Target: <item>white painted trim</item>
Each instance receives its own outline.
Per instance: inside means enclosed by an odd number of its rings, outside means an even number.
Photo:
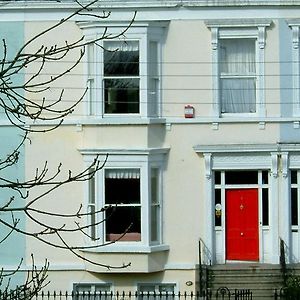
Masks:
[[[107,154],[111,156],[112,155],[143,155],[143,156],[147,155],[166,154],[169,152],[170,148],[138,148],[132,149],[126,148],[122,149],[110,148],[94,148],[90,149],[79,149],[80,153],[83,155],[94,155],[92,156],[101,155],[105,155]]]
[[[83,252],[90,253],[146,253],[144,254],[150,253],[166,251],[169,251],[170,249],[169,245],[162,244],[156,245],[144,246],[146,245],[139,245],[138,246],[139,242],[131,242],[126,244],[125,245],[123,241],[119,243],[112,244],[110,245],[106,245],[106,246],[88,250],[83,250]]]
[[[292,80],[293,84],[293,116],[295,117],[299,117],[300,115],[300,70],[299,61],[300,51],[299,46],[300,32],[299,30],[300,22],[299,18],[294,20],[287,20],[288,25],[291,27],[292,33],[292,64],[293,76]]]

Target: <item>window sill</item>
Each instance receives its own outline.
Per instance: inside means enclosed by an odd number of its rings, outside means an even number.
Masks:
[[[166,123],[165,118],[158,117],[152,118],[137,116],[122,116],[118,115],[118,116],[103,117],[93,116],[89,116],[85,117],[80,120],[80,123],[84,125],[98,125],[96,124],[105,125],[126,125],[126,124],[130,125],[135,124],[139,125],[158,124],[162,124]]]
[[[138,241],[137,243],[133,242],[130,244],[123,242],[120,242],[93,249],[85,250],[84,251],[84,252],[97,253],[145,253],[150,253],[163,251],[167,251],[169,250],[169,246],[165,244],[156,245],[148,246],[142,245],[138,245]]]

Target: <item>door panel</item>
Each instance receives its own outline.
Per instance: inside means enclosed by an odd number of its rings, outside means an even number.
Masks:
[[[258,224],[258,189],[241,189],[239,190],[235,189],[233,190],[226,190],[226,260],[250,260],[257,261],[259,258],[259,247]]]

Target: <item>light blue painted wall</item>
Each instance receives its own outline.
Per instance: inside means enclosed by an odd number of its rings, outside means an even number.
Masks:
[[[18,264],[21,258],[25,256],[25,238],[19,234],[13,234],[5,241],[0,246],[0,266],[11,265]],[[0,22],[0,40],[5,39],[7,46],[8,58],[13,58],[15,53],[24,43],[24,23],[20,22]],[[8,126],[0,125],[0,159],[5,158],[20,142],[23,134],[21,130],[13,126]],[[0,171],[1,177],[24,180],[24,147],[22,147],[20,158],[18,164],[5,170]],[[18,194],[7,189],[0,189],[0,199],[1,203],[5,203],[11,196],[15,196],[15,205],[22,205],[24,201]],[[12,279],[12,285],[21,283],[25,274],[19,273]],[[23,74],[19,74],[11,79],[16,83],[25,81]],[[24,220],[24,216],[20,215],[15,216],[20,219],[19,227],[24,229],[25,225]],[[0,223],[0,240],[6,235],[7,231]],[[2,214],[1,212],[0,217],[5,220],[11,222],[11,216]],[[0,110],[0,121],[5,120],[6,117],[2,110]],[[1,44],[0,49],[0,57],[2,60],[3,54],[3,48]],[[1,98],[4,96],[0,94]]]
[[[293,75],[292,62],[293,61],[292,54],[292,32],[290,28],[287,24],[285,20],[279,20],[279,58],[281,63],[280,68],[280,78],[281,116],[284,117],[293,117],[293,104],[292,106],[293,98],[293,80],[292,73]],[[300,129],[295,129],[292,122],[287,123],[282,123],[280,127],[280,138],[279,142],[286,143],[293,143],[300,142]]]

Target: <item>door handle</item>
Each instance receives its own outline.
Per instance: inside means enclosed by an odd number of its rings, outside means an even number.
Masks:
[[[243,236],[244,234],[242,231],[240,235]]]

